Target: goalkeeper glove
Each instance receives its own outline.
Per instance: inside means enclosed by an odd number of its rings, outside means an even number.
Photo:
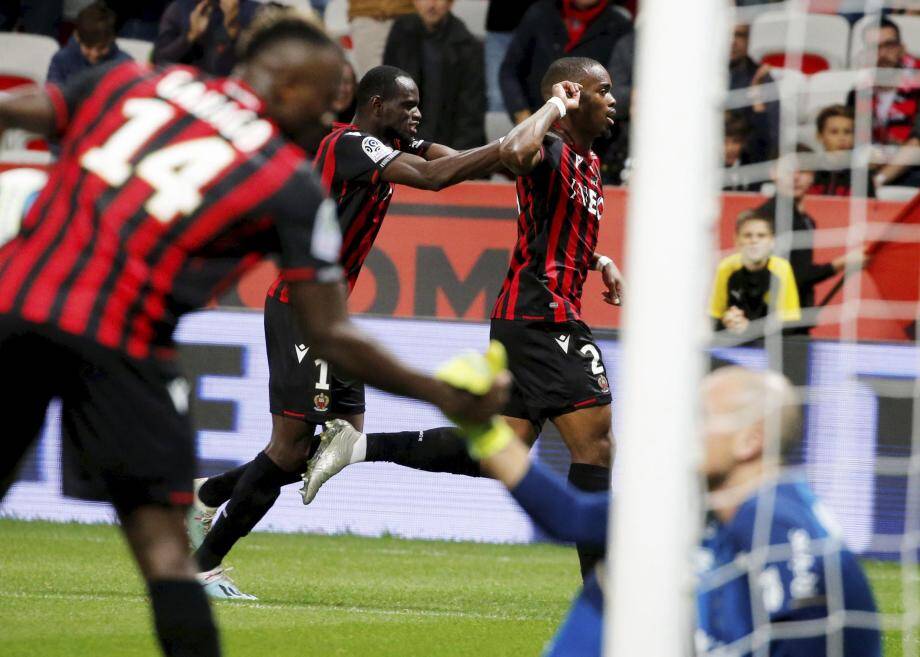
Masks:
[[[487,393],[491,388],[497,375],[505,371],[507,366],[507,355],[502,343],[492,340],[484,356],[476,352],[465,352],[445,363],[436,373],[435,377],[454,387],[478,396]],[[451,419],[466,436],[470,455],[476,459],[482,459],[495,454],[505,447],[515,435],[503,419],[495,417],[485,424],[471,424],[452,417]]]

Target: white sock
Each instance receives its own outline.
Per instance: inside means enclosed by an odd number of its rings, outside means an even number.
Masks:
[[[365,461],[367,449],[367,434],[361,433],[359,438],[358,438],[353,446],[349,464],[352,464]]]

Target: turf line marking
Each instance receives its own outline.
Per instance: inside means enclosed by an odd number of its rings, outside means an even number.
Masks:
[[[506,621],[555,621],[559,619],[551,616],[529,616],[441,610],[409,609],[391,609],[370,607],[314,604],[234,601],[225,603],[235,607],[262,609],[285,609],[311,611],[331,611],[357,613],[368,615],[440,617]],[[37,593],[18,591],[0,591],[0,597],[26,599],[55,600],[96,601],[102,602],[123,599],[145,600],[144,596],[136,596],[129,593],[119,594]],[[211,602],[221,602],[212,598]]]

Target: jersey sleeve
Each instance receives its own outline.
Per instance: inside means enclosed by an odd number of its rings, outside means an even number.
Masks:
[[[399,142],[399,150],[403,152],[419,156],[424,158],[431,146],[432,142],[416,139],[414,139],[406,143]]]
[[[63,134],[79,108],[98,86],[102,79],[118,66],[138,66],[133,62],[119,61],[104,65],[92,67],[74,76],[64,84],[48,83],[45,87],[54,109],[55,119],[55,124],[58,134]]]
[[[341,135],[334,146],[335,168],[335,177],[344,180],[376,183],[380,174],[402,151],[393,148],[373,136],[359,132],[346,132]]]
[[[727,265],[726,261],[722,260],[717,268],[710,296],[709,307],[709,314],[713,319],[720,320],[728,308],[728,281],[730,274],[730,269]]]
[[[314,175],[304,168],[289,181],[277,195],[274,211],[276,229],[279,237],[281,257],[281,274],[287,282],[307,281],[332,282],[342,280],[343,274],[339,261],[342,237],[334,202],[326,197]]]
[[[797,287],[793,271],[791,265],[787,261],[783,260],[778,268],[777,274],[780,282],[780,286],[778,302],[778,311],[783,322],[797,321],[801,319],[800,301]]]

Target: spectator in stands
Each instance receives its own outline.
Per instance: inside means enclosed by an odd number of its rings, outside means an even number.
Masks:
[[[60,85],[65,83],[74,76],[95,66],[129,60],[131,56],[119,49],[115,41],[116,14],[102,1],[91,4],[77,15],[74,35],[67,44],[52,57],[47,75],[47,81]]]
[[[166,9],[160,22],[160,30],[155,43],[152,57],[155,64],[179,63],[193,65],[215,75],[228,75],[236,63],[235,46],[240,34],[251,23],[261,4],[255,0],[175,0]]]
[[[515,123],[523,121],[545,103],[539,85],[551,62],[563,56],[586,57],[608,63],[617,40],[632,29],[630,21],[607,0],[540,0],[527,10],[516,31],[501,67],[500,80],[505,106]]]
[[[812,148],[799,144],[795,155],[788,155],[777,162],[771,173],[776,189],[776,195],[755,210],[756,214],[773,219],[774,229],[781,234],[790,231],[795,231],[797,246],[789,252],[789,258],[795,278],[801,307],[806,310],[815,306],[815,285],[848,268],[859,268],[865,263],[865,253],[861,249],[839,257],[830,262],[818,264],[814,262],[813,235],[816,225],[812,217],[804,211],[805,196],[814,183],[814,175],[804,158],[813,153]],[[815,323],[806,317],[806,326],[799,332],[805,332]],[[791,213],[791,218],[782,212],[788,209]]]
[[[852,192],[852,151],[854,144],[854,117],[853,108],[838,104],[826,107],[818,115],[816,120],[817,138],[823,149],[818,166],[814,173],[814,181],[807,193],[811,194],[841,196],[850,196]],[[874,197],[874,189],[870,177],[867,181],[867,194]]]
[[[359,79],[372,68],[382,64],[387,38],[396,18],[403,15],[414,13],[413,0],[349,0],[349,16],[355,66]]]
[[[485,55],[485,68],[488,107],[488,111],[506,111],[499,81],[500,68],[512,39],[514,32],[528,8],[533,4],[536,0],[489,0],[486,22]]]
[[[765,331],[752,329],[751,322],[773,315],[781,322],[797,322],[802,318],[793,269],[788,261],[773,254],[775,242],[773,224],[770,217],[748,211],[739,215],[735,230],[735,244],[737,252],[723,259],[718,265],[710,299],[710,315],[714,321],[715,330],[726,330],[738,335],[743,335],[750,340],[763,337]]]
[[[483,53],[483,46],[469,31],[462,21],[450,12],[453,0],[413,0],[417,13],[396,18],[390,33],[384,54],[384,64],[403,69],[415,80],[419,88],[421,120],[418,130],[419,138],[444,144],[459,150],[476,147],[485,143],[484,120],[486,105]]]
[[[773,81],[769,65],[760,65],[751,58],[748,53],[750,26],[740,23],[734,27],[729,60],[729,89],[750,89],[751,105],[742,111],[751,127],[751,134],[748,147],[748,152],[752,162],[760,162],[771,158],[775,152],[779,133],[779,102],[764,102],[760,99],[759,86]]]
[[[755,191],[759,187],[749,177],[743,173],[741,167],[749,163],[749,156],[747,152],[747,147],[751,131],[750,126],[744,114],[736,112],[726,112],[724,130],[724,170],[723,189],[727,191],[737,191],[744,192]]]
[[[897,24],[883,16],[878,25],[870,24],[864,33],[865,57],[877,52],[876,65],[880,71],[894,71],[901,69],[887,84],[877,84],[871,95],[871,106],[856,105],[865,98],[851,91],[848,97],[848,105],[857,107],[857,111],[871,111],[872,121],[872,139],[877,148],[873,158],[876,164],[882,164],[874,171],[873,184],[876,189],[884,185],[894,183],[901,185],[920,186],[920,152],[920,72],[920,61],[906,53]]]
[[[864,31],[865,56],[875,56],[875,64],[880,70],[878,80],[871,95],[871,107],[857,107],[858,111],[870,111],[873,120],[872,133],[873,143],[879,145],[899,145],[907,141],[913,129],[920,107],[920,87],[916,70],[920,68],[920,61],[907,54],[902,42],[899,27],[889,19],[882,17],[878,25],[869,24]],[[863,97],[852,90],[848,96],[848,105],[853,106]]]
[[[336,113],[336,121],[340,123],[352,123],[354,118],[357,106],[356,95],[357,82],[354,67],[346,61],[345,66],[345,70],[339,90],[339,94],[334,104],[334,108]]]

